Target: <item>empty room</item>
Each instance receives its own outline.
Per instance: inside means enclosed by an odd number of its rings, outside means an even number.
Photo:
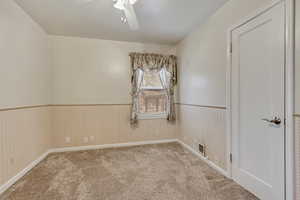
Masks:
[[[0,200],[300,200],[300,0],[0,0]]]

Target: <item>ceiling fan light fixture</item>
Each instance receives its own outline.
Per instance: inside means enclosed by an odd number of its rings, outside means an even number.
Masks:
[[[125,8],[125,4],[129,1],[130,4],[133,5],[139,0],[113,0],[114,5],[113,6],[118,9],[120,10],[124,10]]]
[[[129,2],[133,5],[139,0],[129,0]]]
[[[120,10],[124,10],[124,0],[114,0],[113,3],[114,1],[114,5],[113,6],[118,9]]]
[[[125,24],[127,24],[127,18],[125,17],[121,17],[121,22]]]
[[[139,0],[113,0],[113,5],[115,8],[123,11],[123,15],[125,15],[121,17],[121,22],[125,24],[128,24],[131,30],[134,31],[138,30],[139,28],[139,24],[135,11],[134,7],[133,5]]]

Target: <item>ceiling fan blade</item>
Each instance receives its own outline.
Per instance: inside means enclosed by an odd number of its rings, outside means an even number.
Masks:
[[[77,3],[80,5],[89,4],[95,1],[93,0],[77,0]]]
[[[139,28],[139,22],[138,22],[136,14],[133,6],[129,1],[130,0],[127,0],[125,4],[124,5],[124,12],[127,19],[127,21],[129,25],[132,30],[138,30]]]

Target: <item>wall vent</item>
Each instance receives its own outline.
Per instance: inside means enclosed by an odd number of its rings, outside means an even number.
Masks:
[[[199,144],[199,151],[205,158],[206,156],[206,149],[205,145],[201,144]]]

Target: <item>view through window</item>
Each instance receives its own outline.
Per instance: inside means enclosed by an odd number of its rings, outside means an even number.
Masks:
[[[140,94],[139,92],[138,103],[138,107],[139,115],[142,116],[146,116],[153,115],[162,116],[166,114],[167,112],[167,98],[168,98],[166,90],[163,87],[160,77],[160,71],[151,71],[147,72],[144,72],[144,74]]]

